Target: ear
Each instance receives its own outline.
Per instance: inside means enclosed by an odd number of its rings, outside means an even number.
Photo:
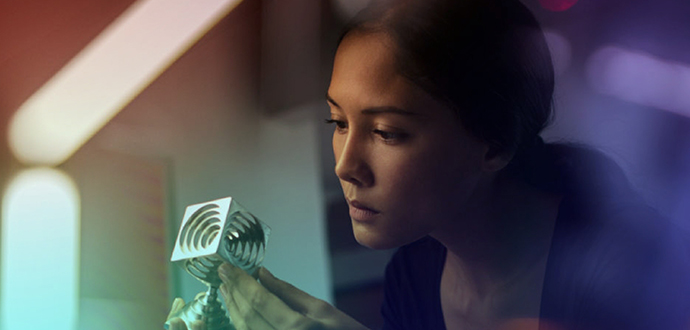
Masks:
[[[503,150],[501,150],[497,147],[489,144],[485,144],[484,149],[483,157],[482,170],[486,172],[497,172],[503,169],[511,160],[514,154]]]

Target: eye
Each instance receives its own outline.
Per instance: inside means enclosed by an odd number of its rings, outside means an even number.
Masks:
[[[333,119],[326,119],[325,122],[327,124],[335,124],[336,128],[336,131],[343,133],[347,128],[347,124],[345,121]]]
[[[402,142],[409,136],[405,133],[402,133],[392,132],[376,129],[372,132],[377,135],[387,143],[393,143]]]

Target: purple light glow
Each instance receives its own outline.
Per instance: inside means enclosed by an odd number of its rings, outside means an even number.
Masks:
[[[596,51],[589,59],[587,63],[587,74],[590,85],[597,91],[604,94],[611,95],[630,102],[674,112],[686,116],[690,116],[690,66],[683,64],[666,61],[648,54],[623,49],[617,47],[609,46]]]

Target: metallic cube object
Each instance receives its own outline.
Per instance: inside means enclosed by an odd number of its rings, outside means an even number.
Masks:
[[[200,320],[205,322],[208,330],[224,329],[233,329],[232,323],[223,309],[218,298],[218,288],[222,282],[217,273],[218,268],[223,262],[228,262],[256,277],[256,272],[263,261],[270,228],[250,213],[230,196],[212,201],[191,205],[186,208],[174,247],[171,261],[179,264],[189,273],[208,286],[210,289],[172,317],[179,317],[184,320],[188,327],[193,321]],[[166,328],[170,324],[166,321]]]

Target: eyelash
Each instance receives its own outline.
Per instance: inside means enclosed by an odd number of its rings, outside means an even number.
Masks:
[[[389,143],[403,141],[408,135],[404,133],[397,133],[389,132],[377,129],[375,129],[371,132],[381,137],[385,141]],[[336,124],[336,131],[343,132],[347,127],[347,123],[343,121],[339,120],[331,119],[325,119],[326,124]]]
[[[347,124],[344,121],[331,119],[327,119],[325,120],[326,124],[334,124],[336,125],[336,129],[341,130],[345,129],[347,128]]]
[[[383,140],[388,141],[401,141],[405,136],[405,134],[399,133],[395,133],[379,130],[373,130],[374,133],[380,136]]]

